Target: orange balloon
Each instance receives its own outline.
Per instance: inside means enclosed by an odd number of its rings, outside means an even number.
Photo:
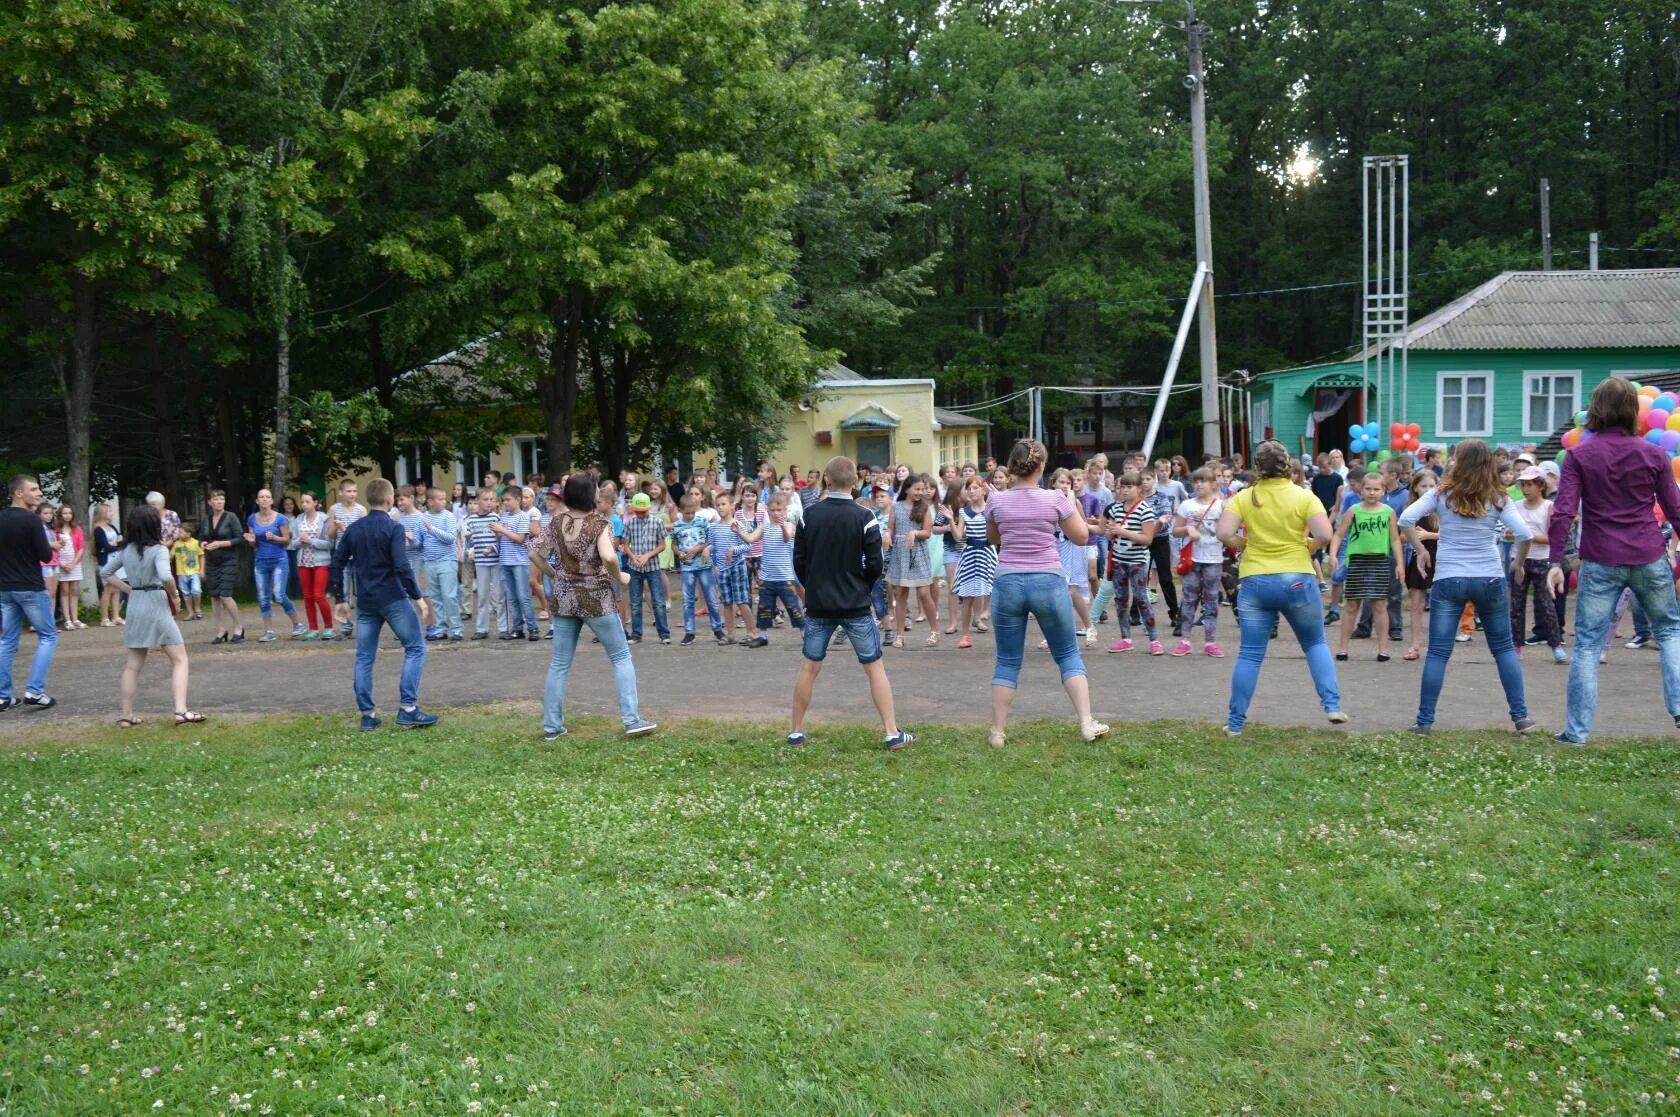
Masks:
[[[1680,481],[1680,456],[1670,459],[1671,469],[1675,476],[1677,481]]]
[[[1638,395],[1644,398],[1655,399],[1660,393],[1660,389],[1653,385],[1646,385],[1638,388]]]

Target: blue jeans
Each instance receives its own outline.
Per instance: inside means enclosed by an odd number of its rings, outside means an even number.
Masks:
[[[860,664],[866,665],[880,660],[883,654],[879,627],[874,619],[867,614],[861,617],[843,619],[806,617],[802,632],[802,653],[805,659],[821,663],[825,658],[836,631],[844,631],[850,642]]]
[[[1059,571],[1055,573],[1014,573],[998,575],[994,582],[991,607],[996,649],[992,685],[1014,689],[1017,685],[1022,664],[1028,614],[1036,618],[1065,683],[1069,678],[1086,675],[1086,668],[1078,648],[1073,611],[1066,576]]]
[[[871,596],[876,618],[883,621],[887,616],[889,612],[885,579],[881,578],[876,580],[871,590]]]
[[[278,602],[285,614],[295,622],[295,607],[287,595],[286,582],[288,571],[286,559],[262,559],[253,566],[258,596],[259,611],[266,627],[271,619],[273,603]]]
[[[722,637],[723,633],[721,613],[722,609],[718,595],[715,574],[712,567],[708,566],[697,570],[681,570],[683,596],[683,619],[685,635],[693,635],[695,628],[695,609],[697,593],[703,593],[714,635]]]
[[[1510,718],[1515,722],[1528,717],[1521,663],[1513,638],[1513,609],[1505,577],[1479,578],[1456,577],[1434,580],[1430,593],[1428,653],[1423,668],[1417,723],[1425,727],[1434,725],[1437,702],[1454,645],[1460,618],[1466,603],[1473,604],[1483,623],[1483,630],[1504,691]],[[1537,611],[1551,608],[1549,598],[1536,601]]]
[[[649,571],[630,570],[629,597],[629,607],[632,629],[631,636],[639,640],[642,635],[642,603],[644,590],[651,599],[651,606],[658,635],[663,639],[670,636],[667,611],[666,592],[662,573],[656,565]],[[558,639],[558,627],[556,633]]]
[[[0,701],[13,698],[12,674],[15,658],[21,639],[25,619],[35,629],[37,644],[24,694],[37,695],[44,693],[49,667],[58,641],[52,602],[44,589],[29,591],[0,591],[0,676]]]
[[[426,562],[426,595],[434,607],[434,623],[451,636],[460,636],[462,632],[458,581],[459,577],[458,565],[453,558]]]
[[[504,583],[512,632],[517,633],[526,631],[537,632],[538,627],[530,591],[530,567],[526,564],[498,566]]]
[[[757,630],[761,636],[772,628],[778,604],[785,609],[794,628],[803,628],[804,618],[801,602],[793,589],[793,583],[785,581],[761,581],[756,616]]]
[[[1280,616],[1288,622],[1304,654],[1323,708],[1328,714],[1340,711],[1340,698],[1332,654],[1325,640],[1316,574],[1304,573],[1253,575],[1241,579],[1238,616],[1240,647],[1232,678],[1228,728],[1240,731],[1244,726],[1273,628]]]
[[[1598,651],[1603,647],[1613,611],[1623,588],[1628,588],[1649,617],[1660,654],[1666,708],[1671,715],[1680,715],[1680,605],[1677,601],[1673,573],[1665,560],[1661,559],[1637,566],[1609,566],[1583,560],[1577,575],[1576,641],[1568,679],[1565,737],[1576,743],[1586,743],[1595,717],[1599,668]]]
[[[412,603],[406,598],[401,598],[373,612],[358,603],[355,628],[356,649],[354,666],[353,687],[358,709],[364,714],[372,714],[375,708],[372,692],[372,674],[381,630],[386,624],[404,647],[404,658],[399,680],[399,703],[404,708],[418,705],[418,690],[426,656],[426,649],[418,616]]]
[[[545,733],[555,733],[564,728],[564,702],[569,676],[581,630],[586,625],[599,640],[611,663],[621,719],[627,728],[639,721],[636,675],[620,616],[615,612],[601,617],[554,616],[554,636],[551,662],[544,689],[543,726]]]

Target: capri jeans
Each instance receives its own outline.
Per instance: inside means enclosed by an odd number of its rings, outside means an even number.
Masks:
[[[1075,634],[1075,622],[1066,577],[1059,570],[1055,572],[999,574],[995,579],[992,596],[992,622],[995,634],[996,658],[992,686],[1017,687],[1023,660],[1028,614],[1036,618],[1064,681],[1087,674]]]
[[[273,603],[278,602],[285,614],[295,620],[295,607],[287,595],[286,584],[289,571],[286,559],[282,557],[278,559],[266,559],[258,562],[253,566],[258,596],[259,612],[266,625],[271,618]]]

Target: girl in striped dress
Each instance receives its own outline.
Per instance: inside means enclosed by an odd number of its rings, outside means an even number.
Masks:
[[[962,547],[951,594],[961,602],[960,629],[962,633],[958,648],[972,648],[969,633],[976,617],[982,614],[992,591],[997,561],[996,549],[989,544],[985,511],[988,488],[976,475],[964,483],[958,515],[953,518],[952,545]]]

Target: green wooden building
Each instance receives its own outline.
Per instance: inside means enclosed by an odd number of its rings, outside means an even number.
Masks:
[[[1505,273],[1410,325],[1404,413],[1370,418],[1420,424],[1424,446],[1446,446],[1474,436],[1507,447],[1534,446],[1570,421],[1599,382],[1610,375],[1639,377],[1680,367],[1680,268],[1639,270]],[[1277,437],[1294,451],[1310,455],[1349,447],[1348,426],[1364,421],[1377,400],[1374,363],[1363,395],[1361,353],[1346,361],[1270,371],[1256,379],[1249,398],[1252,437]]]

